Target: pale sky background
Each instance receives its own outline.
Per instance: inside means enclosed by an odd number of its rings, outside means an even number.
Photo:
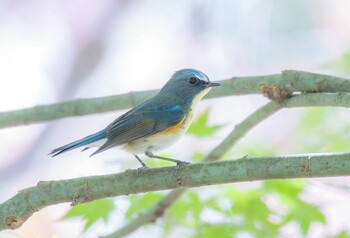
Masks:
[[[78,98],[98,97],[142,90],[160,88],[175,70],[192,67],[203,71],[214,81],[236,76],[247,76],[277,73],[285,69],[295,69],[350,77],[347,72],[336,71],[328,65],[341,57],[350,50],[350,1],[303,0],[195,1],[171,1],[151,0],[139,1],[95,0],[57,1],[31,0],[25,1],[3,0],[0,7],[0,111],[12,110]],[[56,180],[116,172],[139,166],[133,157],[119,150],[112,150],[89,159],[90,150],[81,154],[78,149],[51,160],[46,154],[52,149],[101,129],[123,112],[118,112],[71,118],[34,125],[0,129],[0,204],[20,190],[33,185],[42,180]],[[221,141],[233,127],[267,100],[261,96],[241,96],[202,101],[196,114],[210,107],[210,123],[226,125],[215,137],[204,141],[188,136],[166,151],[178,158],[186,158],[199,149],[208,151]],[[75,237],[81,234],[83,223],[76,220],[60,221],[61,216],[70,208],[67,203],[45,209],[37,213],[18,230],[2,232],[0,237]],[[267,141],[283,146],[286,136],[293,132],[293,127],[298,121],[298,116],[302,110],[283,110],[249,133],[240,144],[246,146],[253,142]],[[322,180],[315,180],[308,199],[319,203],[329,218],[329,230],[350,229],[348,222],[350,207],[344,195],[331,192],[323,194]],[[82,237],[93,237],[115,229],[112,223],[121,225],[128,202],[122,197],[116,200],[120,209],[109,224],[99,223]],[[315,227],[311,237],[316,237],[323,232]],[[300,153],[287,146],[284,153]],[[140,238],[143,229],[130,236]],[[339,179],[327,179],[336,183]],[[323,195],[321,201],[317,194]],[[350,114],[344,110],[344,116]],[[158,234],[156,228],[153,233]]]

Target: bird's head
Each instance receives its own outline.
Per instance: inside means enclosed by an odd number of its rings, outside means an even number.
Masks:
[[[178,100],[182,101],[189,103],[196,103],[204,97],[209,91],[213,87],[221,85],[215,82],[210,82],[209,77],[200,71],[193,69],[181,69],[183,70],[176,71],[162,89],[161,93],[174,96],[179,99]]]

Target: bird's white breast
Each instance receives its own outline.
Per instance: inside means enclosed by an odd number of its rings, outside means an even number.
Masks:
[[[193,112],[199,101],[209,92],[210,88],[206,88],[194,97],[190,109],[185,118],[181,126],[178,130],[175,130],[170,133],[159,133],[146,137],[138,139],[127,144],[121,147],[125,150],[133,154],[139,154],[144,153],[147,151],[152,152],[156,152],[166,148],[170,146],[179,140],[186,132],[189,127],[192,120]]]
[[[185,129],[180,129],[172,133],[168,133],[164,134],[160,133],[156,134],[146,137],[138,139],[127,144],[121,147],[125,150],[133,154],[139,154],[144,153],[147,151],[152,152],[156,152],[166,148],[170,146],[179,140],[185,133],[187,129],[183,128]]]

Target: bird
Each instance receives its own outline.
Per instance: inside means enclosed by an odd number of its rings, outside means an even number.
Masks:
[[[143,168],[149,168],[140,158],[139,155],[143,154],[150,158],[160,159],[170,161],[180,165],[188,162],[155,155],[154,153],[163,150],[178,141],[185,133],[189,127],[193,117],[193,113],[198,103],[212,88],[220,85],[220,83],[210,81],[207,75],[198,70],[189,68],[176,71],[156,95],[147,100],[123,114],[116,119],[105,128],[97,132],[75,141],[57,148],[50,151],[49,155],[53,157],[68,151],[81,147],[85,147],[83,151],[97,144],[102,145],[89,156],[92,156],[111,148],[118,147],[130,153],[139,161]]]

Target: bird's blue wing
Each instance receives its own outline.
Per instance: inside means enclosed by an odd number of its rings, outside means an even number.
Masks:
[[[113,147],[125,144],[143,137],[149,136],[155,134],[168,128],[177,125],[184,118],[185,112],[180,105],[176,105],[172,106],[168,106],[156,107],[145,110],[132,110],[118,118],[107,127],[107,131],[106,136],[108,141],[103,145],[95,152],[92,155]]]

